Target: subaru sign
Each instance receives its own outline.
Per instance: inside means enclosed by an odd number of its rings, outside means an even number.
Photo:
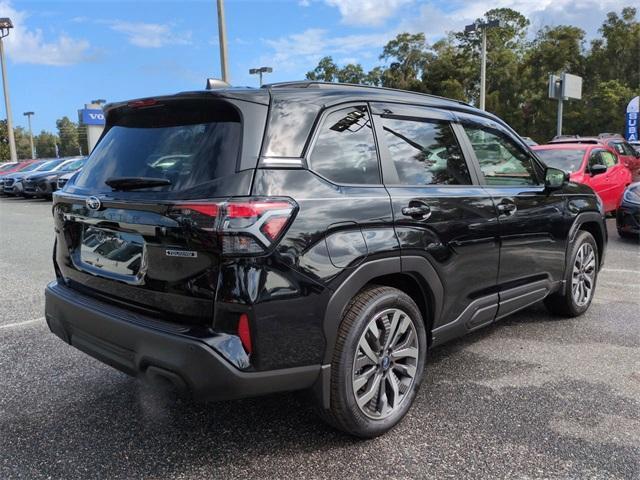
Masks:
[[[87,125],[104,125],[105,121],[104,112],[100,109],[84,109],[80,111],[80,116],[82,124]]]
[[[639,128],[638,124],[640,107],[640,96],[635,96],[629,103],[626,110],[626,114],[625,137],[628,141],[638,141],[639,137]]]

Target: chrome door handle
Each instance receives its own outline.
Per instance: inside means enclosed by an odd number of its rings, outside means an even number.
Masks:
[[[403,215],[416,219],[428,219],[432,213],[430,207],[426,205],[412,205],[414,206],[403,207],[401,211]]]
[[[497,208],[500,213],[503,213],[509,215],[514,213],[517,209],[517,207],[515,203],[508,202],[504,202],[497,205]]]

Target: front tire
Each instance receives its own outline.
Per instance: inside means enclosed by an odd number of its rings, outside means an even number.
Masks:
[[[371,438],[383,434],[395,426],[405,416],[415,397],[422,379],[427,350],[426,331],[420,311],[411,298],[401,291],[390,287],[369,287],[357,294],[347,308],[340,325],[331,366],[331,396],[330,409],[322,412],[322,416],[336,428],[361,438]]]
[[[551,295],[545,299],[545,305],[551,313],[569,317],[575,317],[584,313],[589,307],[594,296],[597,281],[599,262],[599,258],[597,244],[594,238],[588,231],[578,231],[574,243],[569,253],[568,260],[569,264],[566,272],[564,293],[559,292]]]

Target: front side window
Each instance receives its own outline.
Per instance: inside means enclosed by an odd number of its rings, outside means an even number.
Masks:
[[[502,185],[506,186],[529,185],[538,185],[533,159],[505,135],[499,131],[491,128],[464,126],[465,130],[469,138],[483,174],[488,185]]]
[[[612,152],[606,151],[602,151],[601,153],[603,162],[605,166],[610,167],[611,167],[617,164],[617,157]]]
[[[370,116],[366,106],[354,106],[335,111],[326,116],[322,125],[309,159],[311,169],[333,182],[344,184],[380,184],[378,161]]]
[[[589,169],[594,166],[597,165],[605,165],[604,160],[602,156],[603,151],[599,150],[596,150],[591,153],[588,164]]]
[[[470,176],[466,163],[449,122],[423,121],[389,118],[381,118],[385,142],[398,175],[399,183],[405,185],[467,185],[471,184]]]

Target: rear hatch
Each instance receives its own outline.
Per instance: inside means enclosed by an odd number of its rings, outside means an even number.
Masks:
[[[54,199],[54,216],[56,228],[56,267],[58,276],[69,286],[91,296],[168,321],[189,324],[211,323],[221,257],[218,236],[214,234],[219,203],[231,197],[250,195],[253,169],[241,169],[242,152],[254,152],[256,165],[259,146],[242,144],[247,137],[243,131],[243,101],[223,99],[208,93],[199,96],[181,96],[131,102],[108,110],[106,131],[82,170]],[[256,104],[251,104],[250,111],[255,114]],[[259,109],[266,116],[266,105]]]

